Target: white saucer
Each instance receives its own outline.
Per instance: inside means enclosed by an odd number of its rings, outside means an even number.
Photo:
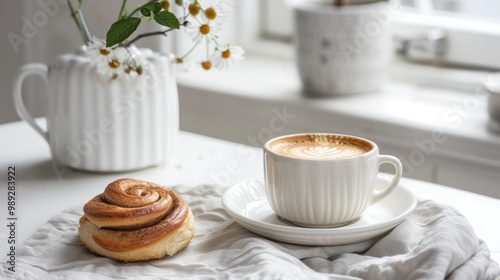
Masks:
[[[387,232],[401,223],[416,207],[417,199],[409,190],[400,185],[387,197],[379,202],[370,206],[357,221],[346,226],[335,228],[308,228],[300,227],[279,219],[273,211],[267,201],[263,177],[244,181],[237,184],[225,191],[222,197],[222,205],[233,219],[241,225],[251,231],[268,238],[289,243],[304,245],[337,245],[348,244],[367,240]],[[379,178],[377,184],[386,183],[385,179]]]

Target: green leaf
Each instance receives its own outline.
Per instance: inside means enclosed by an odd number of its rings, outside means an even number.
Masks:
[[[151,13],[149,9],[145,8],[141,8],[140,11],[143,16],[148,17],[152,14]]]
[[[112,24],[106,35],[106,47],[111,47],[122,42],[128,38],[138,27],[142,19],[135,17],[131,17],[129,18],[121,19],[116,22]]]
[[[182,7],[183,5],[183,0],[175,0],[175,2],[177,5]]]
[[[154,14],[158,14],[162,9],[162,7],[161,3],[157,2],[154,2],[153,5],[153,9],[152,9]]]
[[[155,13],[154,19],[158,24],[174,29],[178,29],[180,28],[180,24],[178,19],[173,13],[166,11],[162,11],[156,14]]]
[[[161,11],[162,7],[160,2],[156,1],[151,1],[142,6],[141,9],[146,9],[156,14],[160,11]]]

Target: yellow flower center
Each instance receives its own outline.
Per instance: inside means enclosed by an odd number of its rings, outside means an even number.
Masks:
[[[120,62],[115,59],[113,59],[110,63],[109,61],[109,66],[114,69],[118,68],[120,64]]]
[[[206,35],[210,33],[210,26],[208,24],[204,24],[200,26],[199,30],[202,35]]]
[[[202,68],[205,70],[210,70],[212,68],[212,64],[211,61],[205,61],[201,63]]]
[[[170,6],[170,2],[167,0],[163,0],[160,2],[163,9],[168,11]]]
[[[212,7],[209,8],[205,10],[205,15],[209,20],[213,20],[217,17],[217,13],[215,9]]]
[[[110,53],[110,51],[106,49],[100,49],[100,54],[106,56]]]
[[[222,52],[222,57],[225,59],[229,58],[231,55],[231,53],[229,49]]]
[[[193,16],[197,16],[200,10],[196,2],[191,4],[188,7],[189,13]]]

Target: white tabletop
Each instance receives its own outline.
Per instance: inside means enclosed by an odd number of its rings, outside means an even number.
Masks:
[[[16,172],[16,244],[21,244],[52,216],[69,207],[82,204],[103,191],[107,184],[119,178],[126,177],[150,181],[167,186],[181,184],[192,186],[199,184],[216,184],[222,187],[230,186],[245,179],[263,176],[262,150],[256,148],[185,132],[180,131],[178,153],[173,164],[155,167],[138,171],[113,174],[98,174],[77,172],[54,165],[50,155],[49,147],[45,140],[25,123],[17,122],[0,125],[0,181],[3,186],[0,191],[0,218],[3,224],[8,224],[7,195],[7,171],[9,166],[15,166]],[[500,224],[497,217],[500,212],[500,200],[440,185],[404,178],[401,183],[414,193],[419,199],[431,199],[457,208],[468,220],[475,230],[478,237],[484,240],[492,252],[493,259],[500,264]],[[9,234],[7,226],[1,226],[0,231],[0,254],[4,255],[9,245],[7,240]]]

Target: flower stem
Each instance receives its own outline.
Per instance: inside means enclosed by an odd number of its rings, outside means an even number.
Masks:
[[[129,46],[138,40],[142,38],[147,37],[158,35],[167,35],[168,32],[175,30],[176,29],[169,28],[169,29],[162,31],[156,31],[145,33],[140,34],[128,42],[122,45],[125,47],[127,47]]]
[[[186,54],[181,57],[182,60],[186,58],[197,46],[199,43],[200,42],[196,42],[193,46]]]
[[[118,17],[118,20],[122,19],[125,15],[124,16],[124,12],[126,5],[127,0],[123,0],[122,3]]]
[[[76,16],[75,17],[76,12],[70,0],[67,0],[68,5],[71,13],[71,17],[72,17],[80,32],[83,40],[85,41],[85,37],[83,32],[82,27]]]
[[[82,0],[77,1],[79,4],[78,9],[75,10],[71,2],[71,0],[67,0],[68,5],[73,19],[79,30],[83,40],[85,44],[87,44],[91,42],[91,36],[85,23],[82,12],[81,11],[81,6]]]
[[[166,34],[174,29],[166,29],[168,30],[161,31],[157,31],[145,33],[140,34],[130,41],[123,45],[125,47],[127,47],[134,43],[136,41],[142,38],[151,36],[160,35],[168,35]]]
[[[88,44],[93,41],[92,40],[91,35],[85,22],[81,9],[79,9],[77,13],[77,15],[82,26],[82,35],[83,33],[85,43]]]
[[[209,40],[207,36],[206,41],[206,59],[208,62],[209,58],[209,52],[210,54],[209,49]]]
[[[131,12],[128,16],[132,16],[133,15],[139,11],[145,6],[152,2],[156,2],[154,1],[151,1],[147,2],[147,3],[143,5],[138,7]]]

